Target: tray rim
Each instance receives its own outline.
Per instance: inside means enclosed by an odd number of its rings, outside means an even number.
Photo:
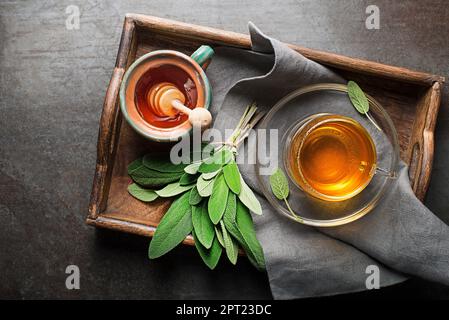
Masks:
[[[118,104],[118,91],[123,77],[129,63],[129,58],[134,55],[137,29],[144,29],[149,32],[205,42],[210,44],[231,46],[248,49],[251,45],[250,39],[248,35],[151,16],[139,14],[130,13],[125,15],[121,38],[115,65],[105,97],[100,122],[97,146],[97,161],[86,223],[90,225],[152,237],[156,227],[141,224],[115,218],[100,214],[105,205],[109,192],[109,182],[112,171],[110,160],[115,158],[121,120]],[[434,131],[441,99],[441,86],[445,82],[445,78],[441,76],[380,63],[307,48],[292,44],[287,45],[311,60],[336,68],[413,84],[421,86],[428,89],[418,103],[428,107],[422,125],[422,137],[411,137],[411,145],[408,152],[411,160],[417,144],[422,153],[412,170],[414,177],[413,190],[419,199],[423,200],[430,182],[430,173],[432,169],[434,146]],[[189,235],[183,242],[192,246],[194,240]]]

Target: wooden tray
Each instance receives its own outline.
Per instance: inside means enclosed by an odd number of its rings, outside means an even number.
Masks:
[[[245,35],[148,16],[133,14],[126,14],[116,64],[105,98],[100,124],[97,151],[97,161],[87,221],[88,224],[151,237],[158,223],[170,204],[169,201],[161,199],[149,204],[145,204],[128,195],[127,187],[130,182],[126,169],[130,162],[154,147],[133,131],[122,118],[119,106],[119,88],[126,69],[138,57],[148,52],[159,49],[171,49],[190,54],[201,44],[208,44],[212,46],[222,45],[249,49],[250,45],[249,37]],[[440,101],[441,87],[444,81],[443,77],[378,63],[305,48],[294,45],[289,46],[307,57],[333,69],[345,77],[356,81],[386,108],[396,126],[399,135],[401,158],[410,165],[409,174],[413,189],[418,198],[422,200],[426,193],[430,179],[434,150],[434,132]],[[183,242],[192,245],[193,239],[189,237]]]

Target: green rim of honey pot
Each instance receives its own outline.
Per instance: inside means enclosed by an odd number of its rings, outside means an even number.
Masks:
[[[149,140],[159,142],[175,142],[190,134],[192,127],[189,121],[186,120],[175,126],[166,128],[156,126],[146,121],[138,109],[136,101],[136,88],[140,79],[148,72],[152,69],[167,65],[172,65],[181,69],[185,72],[194,83],[196,90],[196,103],[195,108],[200,107],[209,109],[212,97],[212,90],[208,79],[204,71],[207,67],[214,53],[213,49],[210,46],[204,45],[200,47],[190,56],[180,52],[172,50],[159,50],[148,53],[136,60],[127,70],[122,81],[119,94],[121,111],[129,125],[138,133]]]

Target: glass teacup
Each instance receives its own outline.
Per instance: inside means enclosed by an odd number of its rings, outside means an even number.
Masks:
[[[327,201],[342,201],[353,197],[358,194],[369,184],[377,169],[377,162],[375,145],[369,133],[360,123],[349,117],[334,114],[322,113],[310,116],[293,127],[287,139],[284,161],[291,179],[300,189],[312,196]]]

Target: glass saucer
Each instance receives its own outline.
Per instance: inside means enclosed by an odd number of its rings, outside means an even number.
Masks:
[[[337,226],[351,222],[370,212],[388,192],[396,178],[399,161],[399,149],[397,133],[390,117],[378,102],[371,97],[367,95],[370,106],[370,114],[377,124],[378,128],[364,115],[357,112],[348,97],[346,85],[329,83],[322,83],[300,88],[287,95],[274,105],[262,121],[259,128],[266,137],[261,137],[259,132],[257,141],[256,172],[262,192],[273,207],[281,214],[295,221],[308,225],[322,227]],[[322,200],[305,193],[292,179],[286,166],[286,146],[299,123],[314,115],[323,113],[336,114],[352,118],[361,124],[369,133],[375,145],[378,169],[370,182],[365,189],[352,198],[346,200],[333,202]],[[290,213],[284,201],[277,199],[272,193],[269,180],[270,175],[276,167],[282,168],[287,177],[290,189],[288,201],[296,217]],[[278,140],[274,143],[269,136],[273,129],[277,130]],[[276,156],[267,162],[267,155]]]

